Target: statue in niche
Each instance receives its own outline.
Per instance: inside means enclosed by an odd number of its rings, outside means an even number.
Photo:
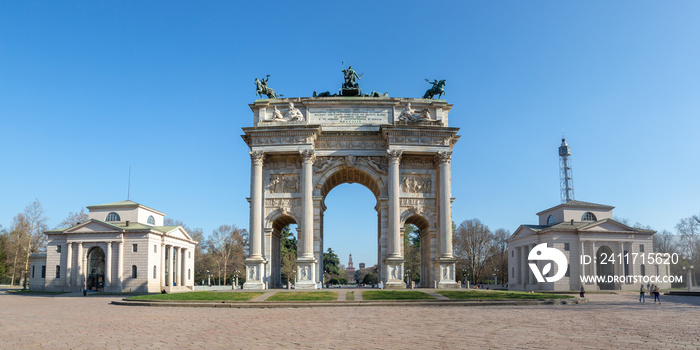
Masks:
[[[257,277],[257,266],[251,266],[250,269],[250,280],[257,280],[256,275]]]
[[[410,102],[407,102],[405,109],[400,113],[399,117],[399,121],[410,122],[430,121],[431,119],[430,113],[428,108],[422,109],[424,110],[417,111],[411,108]]]
[[[448,271],[449,273],[448,267],[443,267],[443,280],[447,280],[449,279],[449,275]]]
[[[438,99],[445,93],[444,89],[445,83],[446,85],[446,80],[439,80],[439,82],[436,78],[433,82],[431,82],[427,79],[425,79],[425,81],[433,85],[432,86],[431,88],[427,90],[423,97],[423,99],[433,99],[434,95],[438,95]]]
[[[309,273],[309,267],[307,266],[305,266],[301,268],[301,280],[308,280],[309,278],[308,271]]]
[[[267,85],[270,75],[267,75],[266,78],[260,79],[256,78],[254,84],[255,82],[256,88],[256,92],[259,97],[262,98],[262,95],[266,95],[268,99],[275,99],[278,97],[274,90]]]
[[[286,119],[289,121],[301,121],[305,120],[303,115],[299,109],[295,108],[293,102],[290,101],[288,110],[285,115]]]

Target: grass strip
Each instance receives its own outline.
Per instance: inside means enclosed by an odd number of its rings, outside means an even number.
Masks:
[[[363,300],[409,300],[432,299],[437,299],[430,295],[420,291],[366,291],[362,293]]]
[[[167,294],[154,294],[135,296],[126,299],[129,300],[164,300],[187,301],[216,300],[227,301],[248,301],[260,295],[265,294],[262,292],[224,292],[202,291],[196,292],[177,293]]]
[[[539,299],[561,299],[574,298],[570,295],[568,295],[541,293],[515,292],[511,291],[466,291],[445,290],[436,292],[450,299],[458,300],[479,299],[501,299],[516,300]]]
[[[314,292],[279,292],[273,295],[266,300],[268,301],[333,301],[337,300],[338,296],[338,292],[319,291]]]

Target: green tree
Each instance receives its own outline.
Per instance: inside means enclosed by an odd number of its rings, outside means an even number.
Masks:
[[[340,261],[336,253],[329,247],[327,251],[323,254],[324,272],[324,276],[325,280],[329,283],[335,278],[335,282],[339,283],[344,279],[347,284],[347,278],[344,270],[340,266]]]
[[[281,274],[282,282],[286,284],[288,281],[292,281],[296,268],[296,261],[298,245],[297,239],[291,231],[291,224],[284,227],[280,233],[281,267]]]
[[[407,273],[410,273],[409,279],[416,282],[420,282],[421,255],[420,242],[420,232],[417,227],[411,224],[404,224],[404,259],[405,257],[404,267]]]

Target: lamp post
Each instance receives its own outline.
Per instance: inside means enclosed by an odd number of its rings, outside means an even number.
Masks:
[[[211,287],[211,277],[210,272],[211,271],[207,270],[206,269],[208,281],[208,286]]]
[[[407,288],[409,288],[410,282],[410,269],[406,269],[406,284]]]

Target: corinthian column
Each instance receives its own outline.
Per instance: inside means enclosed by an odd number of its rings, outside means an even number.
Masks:
[[[400,191],[400,181],[399,166],[402,154],[402,150],[388,150],[387,154],[389,162],[389,219],[388,225],[390,242],[388,258],[401,258],[401,253],[400,219],[400,207],[399,203]]]
[[[254,259],[261,259],[262,227],[262,207],[263,185],[263,163],[264,153],[261,151],[250,151],[252,167],[251,172],[251,215],[250,250],[250,254],[249,258]]]
[[[312,168],[315,158],[314,150],[304,150],[300,151],[302,162],[302,173],[301,177],[302,185],[302,206],[303,214],[302,223],[303,235],[302,248],[299,253],[299,258],[313,259],[313,192],[312,181],[313,173]]]
[[[437,157],[439,166],[440,180],[440,211],[439,221],[440,225],[440,258],[453,258],[452,238],[451,193],[451,151],[447,151],[445,152],[438,152]]]

